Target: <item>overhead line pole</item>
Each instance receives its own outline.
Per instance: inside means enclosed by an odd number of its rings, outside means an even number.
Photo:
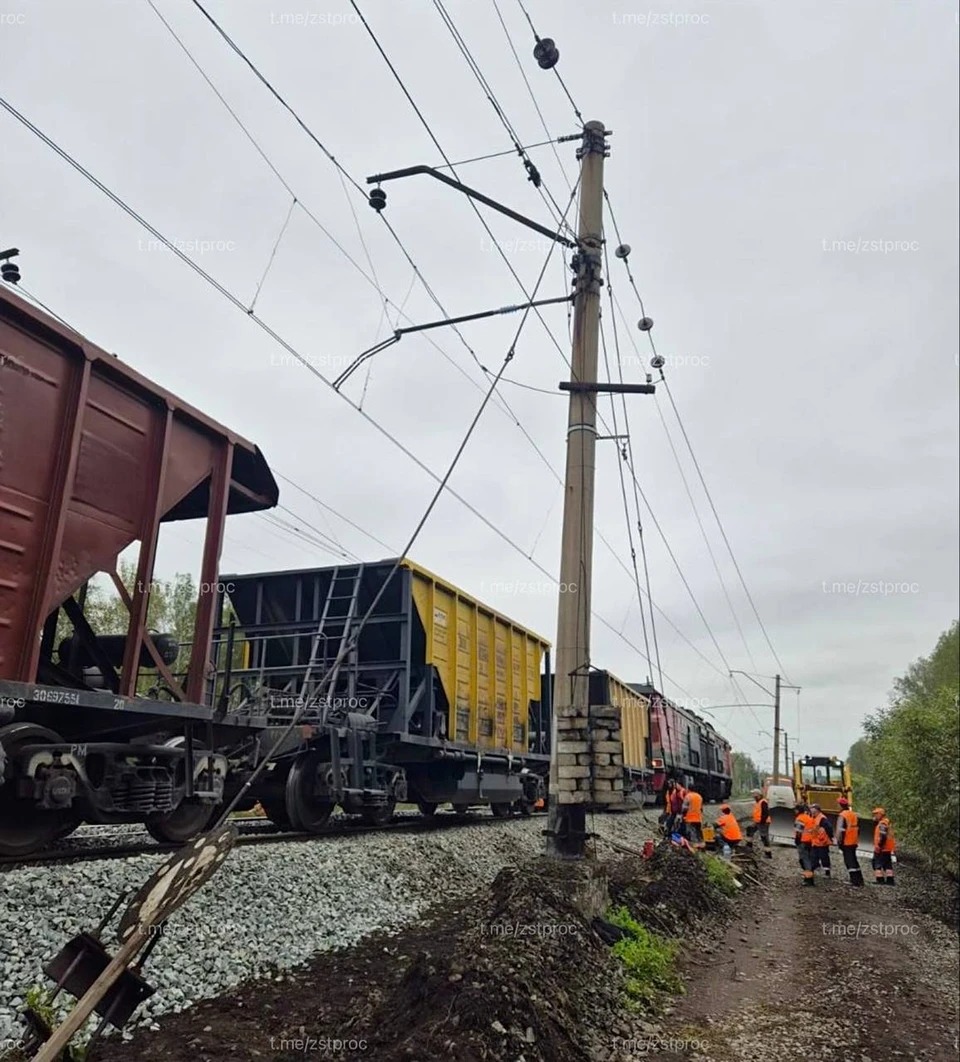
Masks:
[[[563,591],[559,595],[554,697],[551,718],[551,752],[547,844],[548,854],[578,859],[584,855],[586,811],[583,804],[559,803],[558,718],[575,708],[586,709],[589,704],[590,635],[597,405],[596,396],[589,388],[597,384],[601,290],[603,170],[607,150],[605,125],[594,120],[585,124],[578,154],[581,164],[581,182],[571,375],[569,406],[560,580]]]
[[[780,733],[780,725],[781,677],[778,672],[775,676],[775,685],[773,751],[773,769],[774,785],[779,775]]]

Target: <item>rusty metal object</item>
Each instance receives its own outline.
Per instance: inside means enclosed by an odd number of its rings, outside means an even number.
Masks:
[[[200,586],[215,587],[225,515],[267,509],[277,504],[278,487],[258,448],[6,289],[0,292],[0,679],[40,682],[41,634],[47,617],[99,571],[114,572],[118,555],[135,540],[141,541],[136,587],[132,596],[127,649],[115,693],[133,695],[141,647],[150,643],[144,627],[160,523],[186,519],[207,520]],[[201,701],[216,594],[202,591],[186,696]]]

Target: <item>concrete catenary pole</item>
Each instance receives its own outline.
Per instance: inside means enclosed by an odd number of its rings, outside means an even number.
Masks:
[[[581,162],[581,178],[573,333],[571,390],[569,408],[555,675],[551,736],[550,796],[547,852],[574,858],[584,855],[585,811],[581,805],[556,803],[559,783],[557,713],[572,707],[587,708],[589,701],[591,586],[593,542],[597,392],[575,389],[575,385],[597,383],[602,249],[603,166],[606,153],[605,126],[593,120],[585,124],[578,156]]]
[[[774,724],[773,765],[774,785],[779,776],[780,728],[781,674],[775,674],[775,700],[774,705],[775,715]]]

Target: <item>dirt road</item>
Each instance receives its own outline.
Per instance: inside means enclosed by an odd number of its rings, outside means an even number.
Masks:
[[[853,888],[845,883],[846,875],[834,865],[835,880],[818,879],[814,889],[802,888],[794,849],[778,848],[766,868],[763,885],[741,909],[741,916],[718,936],[714,953],[687,961],[688,992],[663,1025],[662,1037],[673,1050],[658,1057],[674,1060],[708,1059],[712,1062],[740,1062],[760,1058],[791,1062],[830,1057],[831,1062],[884,1062],[910,1059],[957,1060],[958,935],[940,922],[908,905],[916,898],[924,899],[928,889],[918,870],[900,867],[897,886]]]

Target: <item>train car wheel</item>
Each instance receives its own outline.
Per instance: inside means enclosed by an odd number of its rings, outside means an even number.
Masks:
[[[15,779],[9,777],[0,788],[0,855],[22,857],[38,850],[71,832],[81,822],[81,815],[72,807],[59,810],[46,810],[38,808],[33,801],[17,796]],[[19,749],[26,745],[39,744],[62,744],[63,740],[56,732],[31,723],[17,722],[0,728],[0,739],[9,768]]]
[[[385,825],[391,821],[395,810],[396,804],[396,800],[388,800],[385,804],[367,807],[362,810],[361,817],[365,824],[379,826]]]
[[[149,818],[143,823],[149,834],[161,844],[183,844],[203,831],[213,818],[218,806],[213,804],[206,804],[190,800],[183,800],[176,808],[169,812]]]
[[[465,818],[469,815],[470,809],[469,805],[457,804],[453,806],[455,813],[458,818]]]
[[[424,817],[431,818],[435,817],[438,807],[438,802],[422,801],[418,801],[418,808],[420,812]]]
[[[517,808],[521,817],[527,818],[533,815],[535,806],[535,802],[526,798],[521,798],[517,803]]]
[[[504,819],[511,817],[512,808],[510,803],[493,803],[490,805],[493,816],[497,818]]]
[[[334,802],[316,796],[316,785],[318,773],[328,767],[318,751],[313,751],[297,758],[290,770],[285,787],[284,804],[289,824],[296,830],[309,833],[317,833],[321,831],[329,819],[335,806]]]

